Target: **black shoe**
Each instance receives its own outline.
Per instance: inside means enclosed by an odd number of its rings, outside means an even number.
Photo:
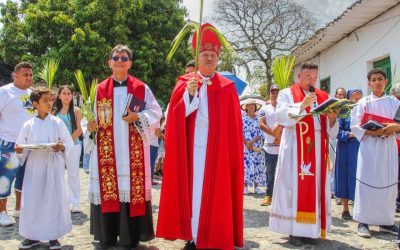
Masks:
[[[302,238],[300,237],[289,235],[289,242],[288,240],[289,244],[290,244],[294,246],[299,246],[303,245]]]
[[[57,240],[53,240],[49,241],[50,250],[51,249],[61,249],[61,245],[59,241]]]
[[[108,248],[116,246],[117,242],[117,240],[115,239],[113,240],[105,241],[101,241],[97,243],[93,243],[93,244],[95,247],[95,249],[108,249]]]
[[[300,237],[302,242],[308,244],[313,245],[317,245],[318,243],[318,239],[307,237]]]
[[[188,241],[187,242],[184,248],[182,249],[185,250],[196,250],[196,246],[194,242]]]
[[[397,236],[398,234],[398,230],[399,230],[397,226],[396,225],[392,225],[390,226],[379,226],[379,232],[384,232],[392,234]]]
[[[349,211],[343,211],[342,215],[342,219],[347,220],[352,220],[352,216],[350,215]]]
[[[30,249],[32,247],[40,244],[40,241],[31,240],[27,239],[26,239],[20,243],[18,247],[20,248],[18,249]]]

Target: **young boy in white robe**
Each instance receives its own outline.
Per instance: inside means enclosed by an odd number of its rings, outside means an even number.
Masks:
[[[371,235],[369,231],[369,225],[379,225],[379,232],[385,232],[397,235],[399,230],[395,224],[395,215],[397,191],[397,185],[392,185],[397,183],[398,173],[398,159],[396,139],[396,133],[400,133],[400,125],[395,123],[384,123],[385,127],[375,131],[363,129],[360,124],[365,113],[381,116],[392,119],[395,115],[400,103],[394,96],[386,96],[385,89],[388,82],[385,72],[379,69],[372,69],[368,74],[368,86],[372,89],[372,94],[361,99],[358,104],[353,110],[351,116],[351,130],[360,142],[357,167],[357,178],[355,194],[354,212],[353,219],[359,222],[357,234],[361,237],[369,238]],[[375,187],[386,187],[380,189]]]
[[[74,145],[71,137],[66,127],[62,121],[50,114],[52,107],[52,102],[51,91],[43,87],[38,87],[33,90],[30,98],[34,107],[38,110],[38,116],[31,119],[23,125],[16,143],[15,150],[18,155],[21,164],[26,164],[25,177],[23,186],[22,201],[19,224],[19,234],[26,239],[20,243],[19,249],[28,249],[36,245],[39,245],[40,241],[49,241],[50,249],[60,249],[61,245],[57,239],[68,233],[72,228],[71,216],[69,210],[64,175],[66,159],[68,153]],[[27,145],[39,145],[47,144],[46,148],[38,149],[32,149],[32,146],[28,149]]]

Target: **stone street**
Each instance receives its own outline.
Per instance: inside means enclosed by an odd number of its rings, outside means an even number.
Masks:
[[[378,227],[370,227],[372,238],[367,240],[356,235],[356,231],[357,223],[353,221],[345,221],[341,219],[341,206],[336,205],[335,200],[332,199],[332,228],[331,232],[327,234],[327,240],[317,240],[311,244],[304,245],[299,249],[396,249],[397,245],[394,243],[398,238],[395,236],[378,232]],[[245,226],[244,227],[245,249],[297,249],[287,243],[288,237],[274,233],[268,230],[268,225],[269,215],[271,207],[263,207],[259,205],[264,196],[250,194],[245,196],[244,205]],[[75,249],[93,249],[92,241],[93,237],[89,232],[89,204],[87,200],[88,175],[81,170],[82,208],[83,213],[79,214],[72,214],[73,224],[73,230],[60,240],[64,250]],[[0,250],[18,249],[18,244],[22,239],[18,234],[18,222],[15,226],[0,227]],[[142,245],[153,246],[161,250],[176,250],[181,249],[184,245],[184,241],[168,241],[160,239],[155,239]],[[160,185],[153,186],[153,213],[154,225],[156,225],[160,192]],[[8,209],[9,214],[14,209],[15,199],[13,194],[9,200]],[[49,249],[47,242],[43,242],[40,246],[35,248],[36,250]],[[397,213],[396,218],[396,222],[400,221]]]

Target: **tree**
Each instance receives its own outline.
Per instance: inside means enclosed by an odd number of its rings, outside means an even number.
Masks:
[[[287,54],[306,40],[311,35],[315,32],[316,26],[316,21],[306,9],[293,1],[287,0],[217,0],[215,11],[215,20],[221,27],[227,37],[242,59],[237,65],[245,65],[249,68],[256,66],[263,68],[265,80],[269,87],[272,82],[272,72],[271,68],[274,57],[278,55]]]
[[[179,30],[185,23],[186,10],[180,6],[181,0],[112,0],[73,0],[69,1],[59,0],[23,0],[19,6],[11,1],[1,5],[1,21],[4,29],[0,32],[0,51],[2,59],[13,65],[21,60],[29,60],[36,64],[36,68],[49,58],[55,58],[60,60],[60,70],[55,79],[55,85],[75,82],[73,72],[79,68],[83,71],[87,83],[94,78],[103,79],[111,73],[107,63],[110,50],[117,44],[127,44],[133,51],[133,65],[131,71],[134,75],[148,84],[157,97],[167,102],[177,77],[184,72],[184,66],[192,57],[187,43],[183,44],[172,61],[166,64],[165,59],[173,39]]]

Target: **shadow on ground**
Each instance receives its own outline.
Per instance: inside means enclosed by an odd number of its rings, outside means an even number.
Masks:
[[[245,217],[244,224],[244,228],[257,228],[268,227],[269,225],[269,212],[257,210],[244,209],[244,219]]]

